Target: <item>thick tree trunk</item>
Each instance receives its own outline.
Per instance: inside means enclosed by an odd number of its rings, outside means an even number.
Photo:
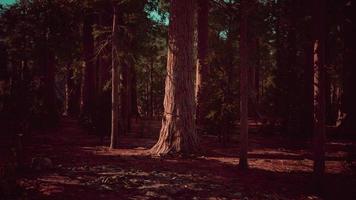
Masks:
[[[166,81],[164,103],[164,112],[162,122],[162,126],[158,142],[151,148],[151,153],[155,155],[176,154],[187,154],[196,152],[198,148],[198,140],[195,125],[195,101],[193,75],[194,71],[193,56],[193,35],[194,25],[193,21],[194,13],[194,0],[172,0],[170,7],[169,44],[168,52]]]
[[[325,22],[325,18],[326,4],[324,0],[314,0],[314,16],[313,14],[314,20],[314,64],[313,68],[314,74],[314,163],[313,167],[314,171],[314,175],[319,179],[321,178],[324,172],[325,168],[325,76],[326,72],[325,63],[325,29],[326,27]]]
[[[249,4],[248,0],[241,0],[241,9],[240,7],[241,12],[240,33],[240,151],[239,168],[244,169],[248,168],[247,154],[248,150],[248,77],[248,61],[247,30],[248,25],[247,23]]]
[[[208,63],[207,59],[208,55],[208,37],[209,31],[208,26],[209,4],[209,0],[197,0],[198,18],[197,22],[198,28],[197,32],[198,32],[198,54],[196,70],[196,90],[195,88],[197,105],[196,109],[196,118],[197,126],[198,130],[204,130],[204,120],[207,113],[207,109],[205,104],[208,98],[207,93],[207,89],[208,67]]]
[[[112,87],[112,111],[111,132],[111,139],[110,148],[113,149],[117,148],[118,144],[119,124],[119,115],[118,117],[119,111],[119,79],[120,81],[119,72],[119,67],[116,61],[117,59],[117,38],[116,40],[117,34],[117,15],[115,7],[114,6],[113,14],[112,35]]]

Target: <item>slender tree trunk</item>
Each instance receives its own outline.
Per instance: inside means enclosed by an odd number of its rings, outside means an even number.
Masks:
[[[132,77],[131,82],[132,80],[131,87],[132,85],[131,91],[132,89],[131,96],[132,94],[131,100],[132,98],[132,105],[131,103],[132,108],[131,109],[132,111],[131,116],[138,117],[139,113],[138,111],[137,100],[137,84],[136,71],[134,66],[131,68],[132,72]]]
[[[79,80],[79,83],[75,83],[73,79],[72,80],[73,72],[73,68],[72,66],[68,66],[67,71],[67,78],[66,82],[68,87],[68,115],[77,116],[80,112],[80,95],[81,85]]]
[[[151,148],[151,153],[155,155],[176,154],[187,154],[197,152],[198,146],[198,140],[195,125],[195,101],[193,75],[194,71],[193,57],[194,7],[194,0],[172,0],[170,6],[169,42],[167,65],[167,71],[164,102],[164,112],[162,122],[162,126],[158,142]]]
[[[312,19],[306,22],[306,28],[305,32],[306,32],[305,42],[303,46],[304,52],[305,57],[304,58],[303,68],[304,86],[303,91],[304,89],[303,102],[304,106],[303,107],[301,122],[302,126],[301,130],[303,135],[307,136],[311,136],[313,132],[313,104],[309,102],[313,102],[313,45],[313,29],[312,31],[313,23]],[[310,5],[310,0],[302,0],[303,5],[304,15],[309,17],[312,13],[313,9]]]
[[[45,86],[45,104],[49,115],[47,119],[49,120],[49,124],[52,126],[56,123],[57,119],[57,115],[56,102],[55,81],[55,60],[53,52],[49,50],[46,54],[46,65]]]
[[[151,62],[149,68],[149,89],[148,93],[149,92],[148,96],[149,112],[149,117],[152,118],[153,118],[154,109],[153,106],[153,68],[154,62],[153,58],[151,58]]]
[[[69,91],[70,93],[69,88],[69,75],[70,77],[69,73],[70,67],[68,66],[66,67],[65,76],[65,80],[64,97],[63,110],[64,108],[63,112],[63,116],[68,116],[69,112],[69,94],[70,96]]]
[[[130,69],[134,67],[131,62],[129,63],[128,64],[127,78],[126,95],[126,102],[127,110],[126,127],[126,132],[129,132],[131,128],[131,124],[132,108],[132,69]]]
[[[197,14],[198,18],[197,22],[198,28],[197,32],[198,32],[198,54],[196,70],[196,90],[195,88],[196,95],[197,107],[196,114],[196,118],[197,126],[198,130],[204,130],[204,120],[207,113],[206,105],[205,104],[207,100],[207,89],[208,67],[208,38],[209,30],[208,26],[209,4],[209,0],[197,0],[197,6],[198,12]]]
[[[117,16],[116,9],[117,8],[113,7],[113,14],[112,35],[112,86],[112,112],[111,133],[111,139],[110,148],[113,149],[117,148],[118,144],[119,124],[119,115],[118,117],[119,111],[119,79],[120,81],[119,72],[119,67],[117,63],[116,64],[117,56],[117,38],[116,40],[117,34]]]
[[[121,118],[123,126],[122,133],[126,133],[129,131],[130,127],[130,119],[132,111],[131,101],[132,95],[132,85],[131,87],[132,81],[132,72],[131,67],[132,69],[131,63],[123,63],[122,66],[120,73],[122,79],[121,83],[122,87],[120,87],[120,92],[121,100],[120,98],[121,104],[122,118]]]
[[[314,74],[314,163],[313,168],[315,177],[320,180],[320,179],[324,173],[325,167],[325,76],[326,72],[325,63],[325,29],[326,31],[325,18],[326,4],[324,0],[314,0],[314,16],[313,14],[314,20],[314,64],[313,68]]]
[[[92,32],[93,32],[93,19],[92,14],[88,14],[85,18],[84,20],[83,27],[83,46],[84,68],[85,72],[84,74],[83,99],[83,106],[81,115],[84,116],[88,116],[86,117],[92,118],[94,114],[95,100],[95,90],[96,92],[95,83],[95,76],[94,53],[94,40]]]
[[[344,114],[344,116],[339,127],[340,133],[353,138],[356,138],[355,130],[356,128],[356,108],[355,104],[356,100],[356,94],[355,90],[356,82],[355,76],[356,78],[356,39],[355,37],[356,27],[355,23],[356,19],[354,11],[355,11],[355,1],[349,1],[351,2],[345,5],[344,13],[345,17],[343,27],[344,41],[345,47],[344,45],[343,78],[343,93],[341,99],[341,109]]]
[[[287,68],[286,74],[287,74],[285,83],[287,86],[286,94],[287,102],[284,102],[284,104],[287,104],[287,111],[286,115],[287,121],[287,133],[292,136],[296,136],[300,134],[301,130],[299,114],[300,111],[299,106],[295,99],[296,99],[296,92],[298,92],[298,87],[297,82],[298,84],[297,70],[296,72],[297,66],[297,24],[298,12],[300,12],[299,6],[299,2],[295,1],[291,1],[288,5],[288,19],[289,23],[287,29],[287,48],[286,65],[282,67]]]
[[[241,12],[240,33],[240,151],[239,168],[244,169],[248,168],[247,154],[248,150],[248,77],[248,67],[247,34],[247,28],[248,24],[247,23],[249,4],[248,0],[241,0],[241,9],[240,7]]]

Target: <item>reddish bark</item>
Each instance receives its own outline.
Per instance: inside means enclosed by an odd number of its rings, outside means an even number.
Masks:
[[[194,66],[193,57],[194,4],[194,0],[179,0],[181,1],[172,0],[170,6],[169,42],[167,66],[167,71],[164,102],[164,112],[162,122],[162,126],[158,142],[151,148],[151,153],[155,155],[174,154],[188,154],[196,152],[198,147],[198,142],[195,125],[195,107],[193,73]]]

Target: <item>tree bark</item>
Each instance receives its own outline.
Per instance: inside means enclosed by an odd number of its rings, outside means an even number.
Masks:
[[[204,130],[204,120],[207,113],[206,105],[205,104],[207,100],[207,89],[208,67],[208,40],[209,30],[208,26],[209,4],[209,0],[197,0],[197,6],[198,12],[197,14],[198,18],[197,22],[198,30],[197,29],[198,35],[198,54],[196,70],[196,90],[195,88],[197,105],[196,109],[196,118],[197,126],[198,130]]]
[[[325,76],[326,72],[325,63],[325,27],[326,29],[325,20],[325,16],[326,4],[324,0],[313,0],[314,6],[313,16],[314,24],[314,64],[313,68],[314,80],[314,142],[314,162],[313,166],[315,178],[320,179],[324,173],[325,167]]]
[[[117,8],[113,7],[113,14],[112,35],[112,66],[112,112],[111,133],[111,139],[110,148],[113,149],[117,148],[118,144],[119,124],[119,115],[118,117],[119,111],[119,83],[120,79],[119,74],[119,67],[117,63],[116,64],[117,54],[117,38],[116,40],[117,34],[117,16],[116,9]]]
[[[198,141],[195,124],[195,101],[193,75],[194,71],[193,56],[193,35],[194,25],[193,21],[194,13],[194,0],[172,0],[170,8],[169,43],[167,65],[167,71],[164,102],[164,112],[162,121],[162,125],[158,142],[151,148],[151,153],[155,155],[176,154],[188,154],[197,152],[198,148]]]
[[[241,11],[240,34],[240,149],[239,168],[244,169],[248,168],[247,151],[248,153],[248,77],[248,52],[247,47],[248,49],[247,42],[248,44],[247,37],[247,28],[248,24],[247,23],[249,4],[248,0],[241,0],[241,6],[240,11]]]

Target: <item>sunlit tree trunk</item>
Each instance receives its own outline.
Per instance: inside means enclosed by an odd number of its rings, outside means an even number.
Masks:
[[[326,27],[325,22],[325,16],[326,4],[324,0],[314,0],[313,21],[314,19],[314,55],[313,59],[314,63],[313,69],[314,79],[314,140],[314,163],[313,167],[315,176],[319,178],[323,175],[325,168],[325,76],[326,72],[325,63],[325,31]]]
[[[194,0],[172,0],[170,6],[169,42],[167,65],[167,73],[165,86],[164,109],[162,125],[158,142],[151,148],[151,153],[155,155],[174,154],[189,154],[197,151],[198,146],[198,142],[195,125],[195,101],[193,75],[194,71],[193,54],[194,4]]]
[[[119,115],[118,117],[119,111],[119,83],[120,79],[119,74],[119,67],[116,61],[117,59],[117,38],[116,40],[117,34],[117,15],[115,7],[113,9],[113,13],[112,34],[112,55],[111,53],[112,59],[112,106],[111,110],[112,108],[111,135],[111,139],[110,148],[113,149],[117,148],[118,143],[119,125]]]
[[[207,89],[208,63],[208,37],[209,31],[208,26],[209,4],[209,0],[197,0],[197,10],[198,10],[197,14],[198,18],[197,22],[198,30],[197,28],[198,36],[198,54],[196,70],[196,90],[195,88],[197,105],[196,116],[197,126],[199,130],[204,130],[204,119],[207,114],[206,108],[205,104],[207,100]]]
[[[247,35],[247,28],[248,24],[247,23],[249,4],[248,0],[241,0],[241,4],[240,11],[241,9],[240,34],[240,151],[239,168],[244,169],[248,168],[247,154],[248,150],[248,77],[248,64]]]

